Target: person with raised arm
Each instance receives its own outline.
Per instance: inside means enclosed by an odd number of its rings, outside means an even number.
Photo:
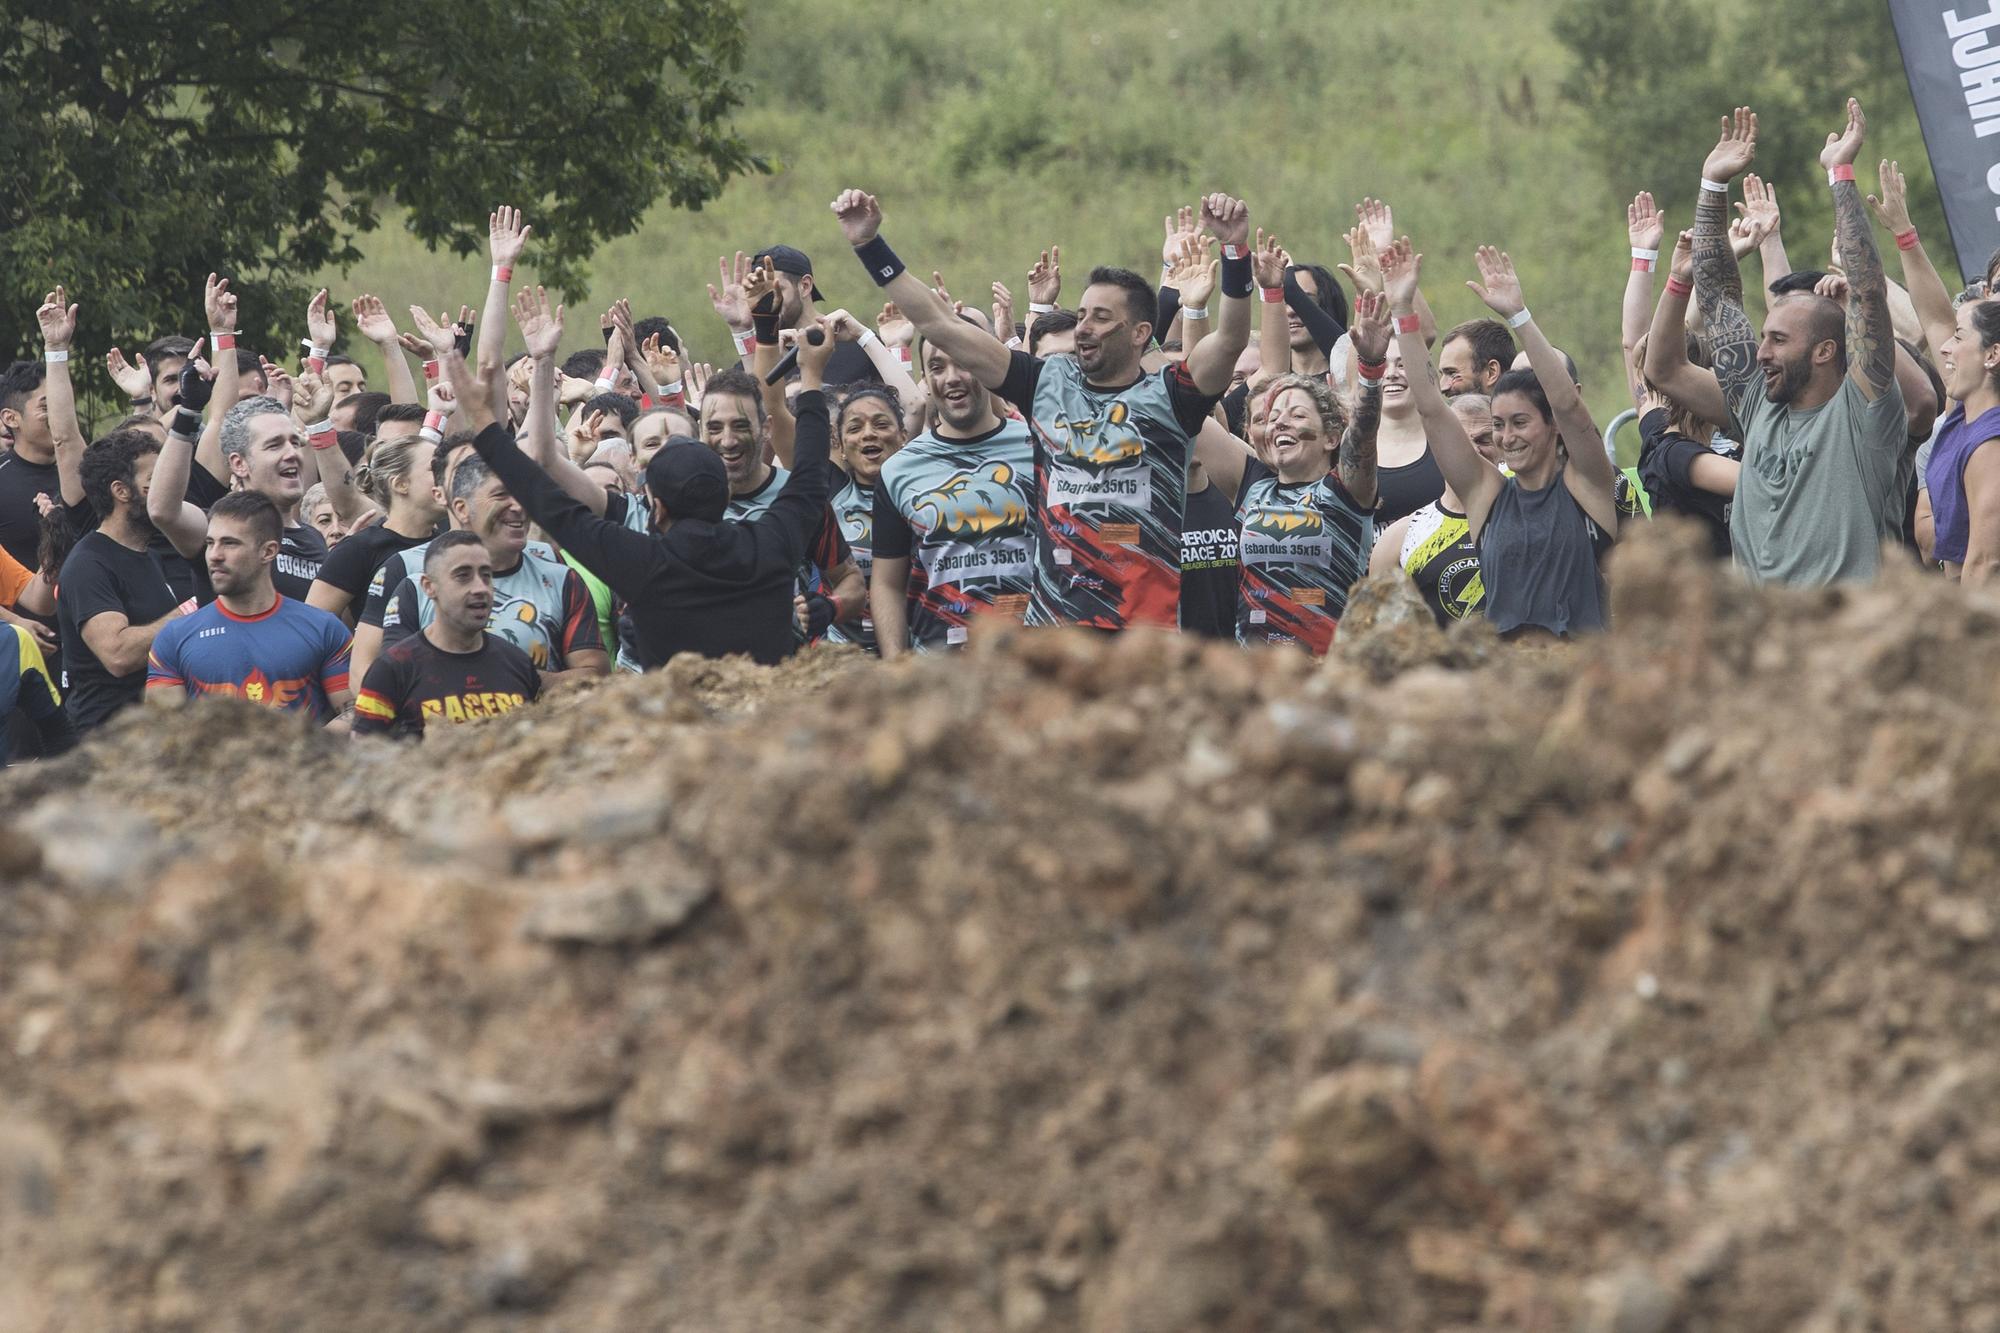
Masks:
[[[1368,571],[1371,578],[1401,572],[1412,581],[1441,629],[1481,612],[1484,595],[1477,544],[1472,538],[1463,503],[1448,485],[1439,499],[1392,523],[1378,534]],[[1491,401],[1484,393],[1461,393],[1448,399],[1481,457],[1491,462],[1497,457]]]
[[[1644,369],[1650,340],[1657,335],[1683,338],[1689,359],[1705,363],[1708,357],[1684,331],[1685,292],[1690,291],[1693,262],[1692,231],[1682,231],[1671,256],[1668,293],[1663,294],[1651,317],[1652,325],[1628,346],[1628,366],[1642,443],[1637,469],[1652,501],[1653,513],[1678,513],[1699,524],[1707,535],[1711,552],[1724,561],[1732,556],[1727,520],[1741,465],[1740,446],[1718,435],[1720,419],[1726,415],[1712,375],[1706,376],[1699,397],[1713,417],[1670,396],[1647,376]]]
[[[1179,620],[1181,542],[1190,442],[1231,380],[1236,360],[1248,343],[1252,282],[1248,211],[1240,200],[1214,193],[1202,202],[1202,221],[1223,245],[1220,318],[1189,357],[1147,374],[1141,367],[1158,313],[1155,293],[1143,277],[1120,268],[1095,268],[1079,302],[1075,357],[1043,360],[1009,349],[983,326],[963,321],[897,258],[880,233],[882,211],[872,195],[850,188],[831,207],[868,274],[924,336],[1030,419],[1036,449],[1035,580],[1027,619],[1030,625],[1080,625],[1113,631],[1136,625],[1175,628]]]
[[[667,443],[646,469],[645,486],[651,532],[643,533],[593,513],[522,451],[492,410],[490,389],[502,372],[498,363],[482,363],[476,375],[453,349],[443,362],[478,454],[536,522],[627,601],[641,666],[657,668],[684,651],[715,658],[741,652],[766,665],[782,661],[797,649],[793,612],[795,571],[824,515],[828,488],[830,427],[821,379],[835,343],[828,338],[801,346],[796,467],[759,518],[744,523],[725,520],[731,490],[725,465],[715,453],[696,443]]]
[[[1411,392],[1445,480],[1465,504],[1468,527],[1479,549],[1487,615],[1504,636],[1532,630],[1563,636],[1606,627],[1609,605],[1600,563],[1617,535],[1615,474],[1590,415],[1558,354],[1528,312],[1510,259],[1488,246],[1476,256],[1482,280],[1467,284],[1522,337],[1534,369],[1509,372],[1496,383],[1493,404],[1496,449],[1510,476],[1487,462],[1475,449],[1463,424],[1427,374],[1412,379]],[[1405,363],[1422,365],[1424,352],[1415,306],[1422,260],[1402,237],[1382,261]]]
[[[1727,233],[1727,183],[1750,166],[1756,147],[1756,116],[1746,107],[1723,119],[1721,135],[1704,164],[1693,238],[1694,289],[1706,313],[1714,363],[1712,377],[1686,360],[1684,340],[1673,326],[1684,314],[1686,292],[1671,284],[1661,310],[1647,349],[1646,376],[1676,401],[1726,425],[1745,450],[1729,526],[1736,562],[1752,580],[1812,585],[1875,577],[1881,566],[1881,543],[1903,501],[1896,488],[1907,432],[1885,276],[1852,166],[1866,137],[1862,107],[1850,98],[1845,128],[1829,134],[1820,158],[1833,192],[1839,250],[1849,283],[1847,305],[1814,292],[1789,293],[1772,301],[1760,341],[1744,311],[1740,278]]]

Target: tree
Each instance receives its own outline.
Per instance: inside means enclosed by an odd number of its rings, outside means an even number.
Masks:
[[[1817,159],[1826,132],[1844,124],[1846,97],[1859,96],[1868,112],[1868,142],[1859,171],[1865,193],[1874,188],[1875,164],[1880,157],[1899,157],[1908,176],[1912,214],[1941,270],[1952,260],[1949,241],[1886,7],[1877,0],[1767,0],[1755,6],[1719,6],[1715,0],[1566,0],[1553,19],[1554,32],[1577,57],[1563,93],[1590,113],[1589,140],[1619,192],[1652,189],[1667,208],[1680,205],[1676,225],[1691,226],[1696,167],[1714,142],[1718,118],[1736,105],[1750,105],[1760,114],[1756,172],[1780,188],[1788,245],[1799,268],[1824,266],[1831,233],[1831,207]]]
[[[742,21],[726,0],[460,0],[445,8],[384,0],[98,0],[88,5],[0,0],[0,351],[31,354],[38,337],[33,313],[45,290],[62,281],[84,307],[78,346],[93,351],[169,333],[199,334],[204,276],[223,272],[240,294],[244,345],[287,360],[302,332],[309,275],[358,261],[357,237],[379,226],[384,203],[399,205],[420,240],[464,254],[485,246],[489,209],[503,201],[526,209],[537,238],[531,256],[545,282],[580,292],[585,262],[598,242],[633,231],[647,208],[664,195],[677,207],[698,208],[735,175],[766,168],[727,125],[741,98]]]

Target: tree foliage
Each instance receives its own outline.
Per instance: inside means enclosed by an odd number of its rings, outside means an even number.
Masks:
[[[1690,225],[1698,164],[1715,140],[1719,117],[1737,105],[1749,105],[1760,114],[1756,172],[1779,186],[1788,242],[1799,267],[1824,265],[1827,252],[1810,246],[1806,222],[1830,237],[1830,208],[1817,158],[1827,132],[1843,125],[1845,99],[1858,96],[1867,110],[1869,142],[1858,169],[1866,193],[1873,188],[1876,160],[1902,152],[1913,216],[1941,269],[1951,262],[1948,235],[1927,160],[1923,153],[1887,6],[1876,0],[1765,0],[1756,6],[1725,6],[1710,0],[1564,0],[1551,26],[1576,59],[1562,91],[1589,113],[1586,140],[1613,179],[1668,195],[1663,186],[1676,183],[1683,206],[1677,225]]]
[[[62,281],[84,306],[78,345],[90,349],[171,332],[198,334],[205,274],[226,272],[242,298],[244,344],[278,357],[301,332],[307,277],[359,261],[358,237],[378,227],[387,206],[425,246],[467,254],[484,246],[487,214],[498,201],[522,205],[537,225],[531,257],[544,281],[580,292],[587,259],[599,241],[631,232],[656,199],[697,209],[735,175],[764,168],[728,123],[741,98],[742,20],[734,4],[712,0],[459,0],[446,8],[379,0],[167,0],[163,3],[0,1],[0,351],[28,352],[37,339],[33,312],[45,290]]]

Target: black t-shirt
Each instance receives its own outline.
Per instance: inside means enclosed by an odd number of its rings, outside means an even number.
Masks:
[[[1379,500],[1375,521],[1378,534],[1393,522],[1439,499],[1444,489],[1443,475],[1428,447],[1416,461],[1394,467],[1380,466],[1376,472]]]
[[[1180,622],[1182,631],[1234,641],[1239,571],[1238,544],[1240,533],[1234,505],[1220,487],[1212,483],[1187,495],[1182,537]]]
[[[1705,492],[1693,484],[1692,468],[1700,456],[1722,452],[1670,429],[1668,411],[1656,408],[1642,415],[1639,423],[1642,441],[1638,471],[1653,504],[1653,511],[1677,513],[1697,520],[1707,532],[1712,555],[1727,561],[1732,555],[1729,527],[1730,498]]]
[[[61,568],[57,588],[58,623],[62,649],[65,704],[73,726],[80,733],[95,727],[120,708],[141,701],[147,673],[144,662],[127,675],[113,675],[92,653],[82,634],[82,627],[101,612],[122,612],[130,626],[140,626],[159,620],[180,604],[157,558],[148,550],[133,551],[101,532],[91,532],[78,542]]]
[[[53,461],[46,464],[33,463],[12,452],[0,453],[0,545],[20,563],[32,570],[38,568],[41,515],[34,498],[38,495],[48,495],[61,506],[58,467]],[[94,526],[95,519],[88,504],[69,507],[71,522],[78,527]]]
[[[353,533],[329,550],[319,570],[318,579],[349,594],[357,613],[366,598],[370,582],[376,572],[390,556],[430,541],[432,534],[415,537],[407,537],[390,529],[383,522],[375,522]]]
[[[191,598],[202,607],[216,600],[204,559],[191,561],[180,555],[166,536],[156,530],[148,539],[148,549],[159,561],[166,579],[179,601],[184,602]]]
[[[540,690],[539,676],[527,652],[488,632],[480,648],[473,653],[447,653],[418,632],[388,647],[369,668],[356,699],[353,728],[356,734],[392,734],[400,738],[420,737],[428,722],[453,724],[497,716],[536,700]]]

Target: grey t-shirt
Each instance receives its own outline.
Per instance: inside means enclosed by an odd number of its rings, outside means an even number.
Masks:
[[[1906,441],[1906,416],[1902,396],[1894,381],[1871,404],[1851,379],[1844,377],[1834,397],[1816,409],[1801,411],[1767,401],[1758,380],[1733,405],[1744,444],[1743,463],[1730,515],[1730,535],[1737,563],[1753,581],[1814,585],[1873,578],[1880,570],[1882,540],[1903,507],[1896,486]]]

